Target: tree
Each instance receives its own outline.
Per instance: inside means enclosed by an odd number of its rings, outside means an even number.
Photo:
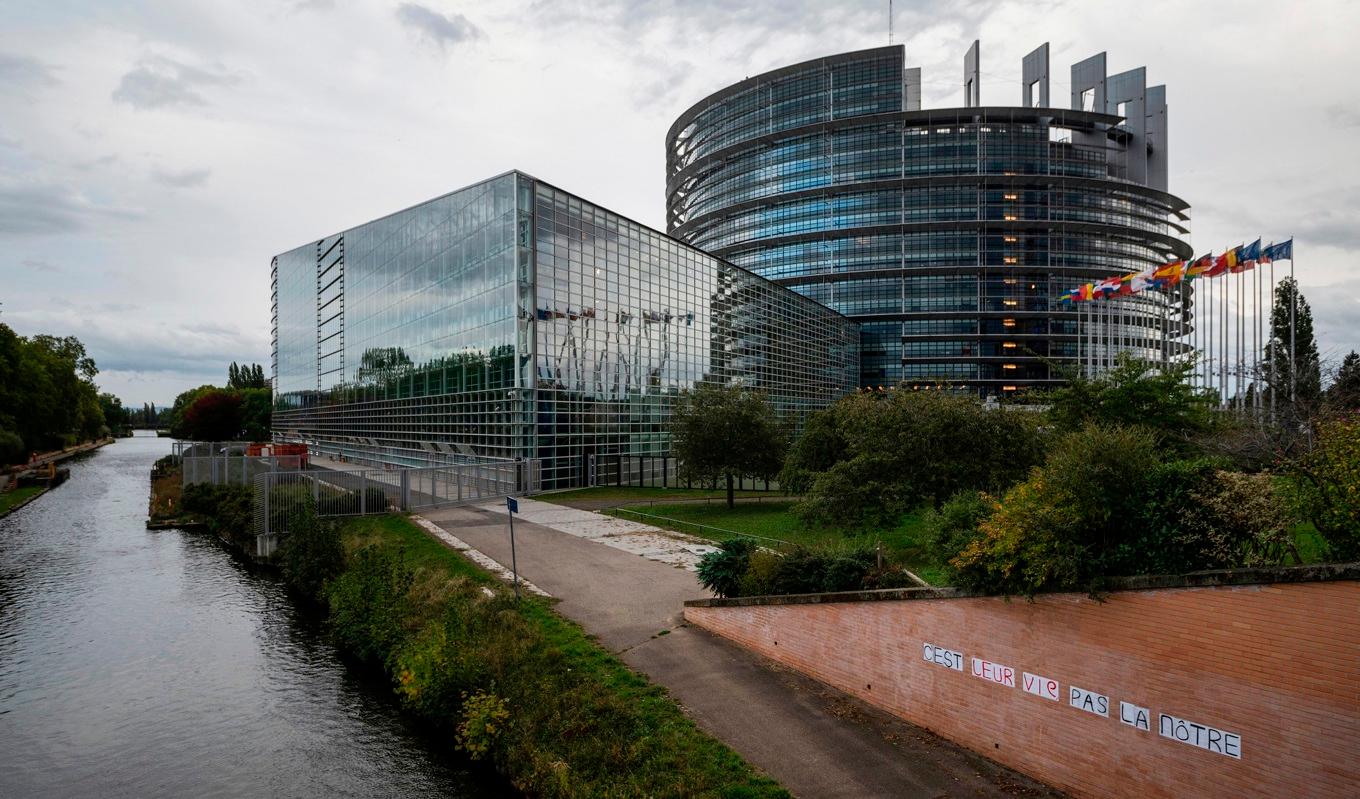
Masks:
[[[1360,408],[1360,354],[1352,350],[1343,360],[1335,379],[1328,391],[1329,404],[1335,408],[1355,410]]]
[[[826,417],[811,423],[795,445],[785,473],[797,477],[796,485],[811,484],[795,511],[809,521],[861,528],[895,522],[898,516],[928,501],[938,506],[961,489],[1000,490],[1022,478],[1042,454],[1038,415],[1022,410],[986,408],[976,397],[951,395],[941,391],[915,391],[899,389],[887,392],[863,392],[844,398],[826,410]]]
[[[201,441],[223,441],[234,440],[240,435],[242,427],[242,399],[239,393],[213,387],[198,396],[184,413],[181,437]]]
[[[1040,395],[1050,404],[1049,417],[1057,429],[1067,431],[1082,429],[1085,424],[1124,425],[1135,424],[1153,432],[1162,443],[1183,451],[1189,450],[1194,437],[1209,431],[1214,425],[1213,405],[1215,400],[1210,392],[1194,389],[1188,378],[1195,366],[1191,361],[1163,366],[1120,354],[1113,369],[1095,377],[1071,374],[1067,384]]]
[[[131,434],[130,429],[132,425],[134,413],[123,407],[120,399],[111,393],[99,393],[98,399],[105,425],[113,436],[127,436]]]
[[[74,337],[34,336],[30,338],[19,336],[6,325],[0,323],[0,428],[19,437],[28,451],[62,447],[79,440],[96,438],[101,434],[104,420],[93,378],[99,371],[79,340]]]
[[[1313,319],[1310,306],[1299,290],[1294,278],[1285,278],[1277,285],[1275,306],[1272,310],[1270,338],[1266,345],[1262,367],[1268,392],[1274,395],[1276,406],[1297,405],[1311,408],[1321,396],[1321,367],[1313,329]]]
[[[728,508],[734,505],[734,478],[770,479],[781,469],[787,444],[787,435],[773,409],[759,392],[738,386],[722,386],[702,382],[694,390],[683,393],[673,407],[670,423],[672,453],[679,459],[686,474],[701,479],[726,478]]]
[[[1293,463],[1294,470],[1302,485],[1304,512],[1326,541],[1334,560],[1349,561],[1360,559],[1360,416],[1353,414],[1348,417],[1324,421],[1318,424],[1314,448]]]
[[[240,366],[234,361],[229,365],[227,387],[231,389],[261,389],[269,387],[262,366],[258,364]]]

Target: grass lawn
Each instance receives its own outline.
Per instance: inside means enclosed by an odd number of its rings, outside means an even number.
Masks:
[[[415,574],[404,599],[384,594],[380,584],[367,599],[381,613],[401,611],[405,637],[391,653],[410,670],[393,675],[409,699],[425,696],[446,678],[454,680],[481,673],[487,682],[478,688],[500,696],[513,715],[497,734],[494,761],[529,795],[742,797],[752,799],[788,799],[788,792],[756,771],[731,749],[697,728],[669,696],[596,643],[581,627],[554,612],[551,601],[529,595],[516,605],[507,603],[508,586],[433,538],[402,515],[349,518],[340,525],[345,548],[351,553],[366,546],[398,551]],[[454,596],[471,581],[500,597],[468,603]],[[458,642],[442,647],[451,620],[460,621]],[[458,716],[433,719],[448,726],[460,722]],[[422,661],[417,654],[434,651],[439,656]]]
[[[537,495],[532,498],[545,502],[569,505],[588,502],[594,503],[615,502],[622,504],[652,501],[674,501],[726,497],[726,490],[615,486],[595,487],[548,493]],[[756,496],[780,496],[778,491],[748,491],[735,491],[736,498]]]
[[[0,493],[0,515],[6,515],[11,509],[46,490],[43,486],[26,486],[6,492]]]
[[[611,514],[714,540],[723,540],[735,533],[778,540],[797,545],[844,543],[848,545],[870,545],[880,540],[889,559],[905,567],[932,584],[944,584],[943,570],[927,556],[924,544],[924,509],[905,515],[895,528],[850,535],[839,529],[808,526],[791,512],[792,500],[739,504],[729,510],[724,503],[683,503],[634,507],[627,509],[666,519],[643,518],[628,512]],[[703,529],[694,524],[720,529]]]

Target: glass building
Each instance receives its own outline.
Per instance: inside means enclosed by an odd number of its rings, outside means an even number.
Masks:
[[[858,327],[845,317],[793,291],[521,173],[511,172],[286,252],[273,259],[274,429],[275,439],[299,441],[361,461],[412,466],[480,457],[538,461],[544,489],[615,481],[595,471],[669,468],[668,411],[678,393],[704,381],[763,389],[776,408],[796,421],[854,389],[858,375]]]
[[[1165,86],[1147,87],[1143,68],[1107,77],[1104,53],[1073,66],[1071,109],[1049,107],[1048,45],[1024,58],[1019,106],[979,106],[979,48],[976,42],[964,57],[964,107],[922,110],[920,68],[907,68],[902,45],[824,57],[748,78],[701,100],[679,117],[667,133],[667,230],[678,238],[801,293],[861,322],[860,381],[863,387],[946,384],[988,395],[1059,383],[1063,365],[1105,363],[1116,349],[1151,359],[1180,357],[1189,320],[1189,299],[1151,292],[1124,299],[1095,326],[1077,306],[1059,307],[1056,296],[1078,285],[1190,256],[1185,202],[1167,192],[1167,112]]]

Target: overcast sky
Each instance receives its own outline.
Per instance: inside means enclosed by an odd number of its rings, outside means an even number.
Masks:
[[[703,96],[752,74],[813,57],[888,43],[886,1],[738,0],[499,0],[492,2],[369,0],[174,0],[170,2],[0,0],[0,318],[21,333],[77,334],[100,365],[99,384],[131,403],[168,403],[183,388],[223,380],[230,360],[269,363],[269,259],[279,251],[517,167],[652,226],[663,226],[664,133],[676,115]],[[895,29],[912,65],[922,65],[926,107],[961,106],[961,56],[974,38],[982,39],[983,104],[1018,105],[1020,57],[1044,41],[1052,42],[1053,104],[1065,104],[1070,63],[1106,49],[1110,73],[1146,64],[1149,83],[1169,85],[1171,190],[1189,201],[1197,253],[1255,239],[1297,236],[1298,274],[1315,311],[1323,356],[1339,357],[1360,342],[1360,54],[1360,2],[912,2],[898,0]]]

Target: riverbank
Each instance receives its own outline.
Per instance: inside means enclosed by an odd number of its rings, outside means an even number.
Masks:
[[[787,792],[747,764],[728,747],[698,729],[665,692],[638,675],[551,608],[551,600],[528,596],[517,601],[504,583],[424,533],[405,517],[393,515],[350,519],[339,528],[346,556],[343,568],[324,590],[331,625],[342,648],[389,674],[404,707],[446,731],[457,747],[476,759],[488,761],[527,794],[538,796],[786,797]]]
[[[91,452],[114,442],[116,439],[110,437],[84,443],[66,449],[39,454],[29,462],[7,466],[0,470],[0,475],[12,475],[44,467],[50,464],[59,463],[70,458]]]

